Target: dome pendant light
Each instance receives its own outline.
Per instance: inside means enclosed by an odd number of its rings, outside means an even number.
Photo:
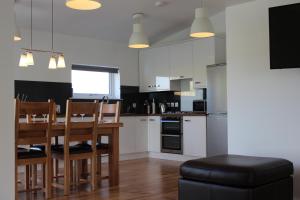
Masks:
[[[191,31],[190,36],[196,38],[206,38],[215,36],[214,30],[211,22],[207,15],[207,11],[206,10],[203,6],[203,0],[202,3],[202,7],[195,10],[195,18],[191,27]]]
[[[79,10],[93,10],[98,9],[102,7],[102,5],[99,0],[67,0],[66,2],[66,6],[72,9]]]
[[[133,20],[135,21],[133,25],[133,32],[130,38],[128,47],[130,48],[134,48],[139,49],[146,48],[150,47],[148,39],[144,32],[142,23],[141,22],[141,21],[144,16],[144,14],[137,14],[133,15]]]

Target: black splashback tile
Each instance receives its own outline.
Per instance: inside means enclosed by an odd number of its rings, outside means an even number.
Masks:
[[[72,97],[72,84],[70,83],[47,82],[33,81],[32,81],[15,80],[15,98],[19,97],[19,99],[29,101],[46,101],[49,99],[55,100],[56,104],[61,106],[61,114],[65,113],[66,105],[66,100]]]
[[[179,105],[177,109],[167,110],[170,111],[179,111],[180,109],[180,96],[178,96],[172,91],[157,92],[143,93],[139,93],[139,87],[129,86],[121,86],[121,97],[123,101],[121,112],[124,113],[136,113],[141,114],[146,113],[146,108],[144,105],[146,100],[150,105],[152,102],[154,98],[156,105],[156,111],[158,114],[159,110],[159,103],[177,102]],[[136,108],[133,107],[134,103],[136,106]]]

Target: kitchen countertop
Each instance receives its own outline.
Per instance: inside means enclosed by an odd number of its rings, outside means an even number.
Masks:
[[[203,112],[186,112],[182,113],[176,113],[172,114],[174,113],[168,114],[170,113],[160,114],[145,114],[129,113],[121,113],[121,117],[127,117],[144,116],[207,116],[207,113]]]

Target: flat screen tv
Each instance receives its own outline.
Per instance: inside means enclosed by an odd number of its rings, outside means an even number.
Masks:
[[[270,59],[271,69],[297,68],[300,68],[300,3],[288,5],[283,6],[275,7],[269,9],[269,23],[270,45]]]

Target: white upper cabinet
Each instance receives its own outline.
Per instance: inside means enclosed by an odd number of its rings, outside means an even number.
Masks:
[[[207,88],[207,65],[217,64],[226,62],[226,48],[225,39],[217,37],[212,38],[208,38],[188,41],[177,44],[161,47],[151,48],[140,51],[139,61],[140,71],[140,91],[143,92],[178,90],[179,87],[169,80],[186,79],[193,79],[195,88]]]
[[[214,37],[213,38],[209,38],[194,40],[193,45],[193,73],[194,87],[197,88],[206,88],[207,86],[207,66],[209,65],[221,63],[226,63],[225,39]]]
[[[206,116],[187,116],[183,117],[183,148],[184,146],[183,154],[189,156],[206,157],[207,153],[206,152]]]
[[[141,92],[162,91],[166,91],[170,90],[170,80],[169,78],[170,74],[169,55],[169,51],[168,47],[161,47],[157,48],[152,48],[140,51],[140,90]]]
[[[170,52],[170,73],[171,71],[170,78],[173,79],[180,79],[193,78],[193,42],[188,41],[190,42],[186,42],[169,46]]]

